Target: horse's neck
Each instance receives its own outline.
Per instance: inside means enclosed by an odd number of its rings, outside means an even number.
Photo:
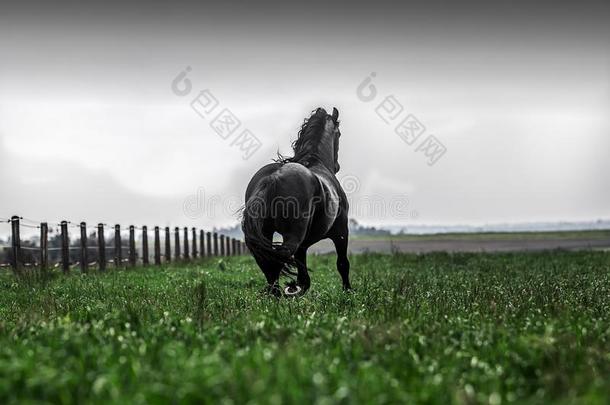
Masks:
[[[322,137],[320,141],[316,146],[314,153],[320,163],[324,165],[330,172],[334,174],[335,162],[334,143],[331,138],[329,134],[325,133]]]

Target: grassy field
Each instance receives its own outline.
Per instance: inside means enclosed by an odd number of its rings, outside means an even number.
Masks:
[[[605,403],[610,396],[610,252],[555,252],[528,254],[361,255],[352,257],[354,293],[343,293],[332,255],[311,258],[313,289],[302,299],[274,299],[260,294],[264,280],[250,258],[232,258],[223,261],[209,260],[196,264],[53,278],[49,281],[16,281],[9,273],[0,277],[0,403],[35,402],[72,403],[254,403],[501,403],[520,402]]]

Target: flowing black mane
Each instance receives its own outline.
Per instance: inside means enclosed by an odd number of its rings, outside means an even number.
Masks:
[[[323,108],[319,108],[316,110],[312,111],[312,115],[308,118],[305,119],[298,133],[297,139],[291,145],[295,156],[289,157],[285,157],[278,152],[278,157],[274,161],[278,163],[301,162],[311,157],[317,157],[317,147],[319,144],[324,131],[326,121],[327,113]]]

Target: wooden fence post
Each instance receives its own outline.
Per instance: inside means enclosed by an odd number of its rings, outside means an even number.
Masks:
[[[220,256],[224,256],[225,254],[225,248],[224,235],[221,234],[219,237],[220,241],[219,240],[220,248]]]
[[[211,257],[213,253],[212,242],[212,236],[211,232],[206,232],[206,257]]]
[[[88,268],[87,235],[86,222],[81,222],[80,225],[80,267],[82,273],[87,273]]]
[[[170,229],[169,227],[165,227],[165,260],[167,263],[171,262],[171,236]]]
[[[144,225],[142,228],[142,255],[143,265],[149,265],[149,258],[148,243],[147,226]]]
[[[230,256],[231,254],[231,250],[230,239],[232,239],[228,236],[226,236],[225,239],[226,246],[225,251],[226,256]]]
[[[12,240],[11,238],[12,246],[12,264],[13,270],[16,275],[20,275],[21,271],[21,254],[20,231],[20,218],[17,216],[12,216],[11,220]]]
[[[48,267],[48,223],[44,222],[40,224],[40,268],[43,275],[46,274]]]
[[[218,235],[215,231],[213,234],[214,243],[214,247],[213,252],[214,256],[218,256],[219,254],[219,246]]]
[[[193,259],[197,259],[198,255],[197,248],[197,235],[196,228],[194,227],[192,227],[192,255]]]
[[[66,220],[60,222],[61,236],[61,247],[62,265],[62,269],[65,274],[69,273],[70,269],[69,239],[68,230],[68,224]]]
[[[106,271],[106,260],[105,241],[104,228],[104,224],[100,223],[97,225],[98,253],[99,271]]]
[[[136,263],[136,259],[135,238],[135,228],[132,224],[129,227],[129,263],[131,267],[135,267]]]
[[[189,261],[190,260],[189,253],[189,248],[188,233],[188,229],[189,228],[185,227],[183,229],[183,235],[184,255],[184,259],[185,261]]]
[[[155,225],[154,231],[154,259],[155,265],[161,265],[160,241],[159,227]]]
[[[232,239],[232,255],[235,256],[237,255],[237,239],[233,238]]]
[[[180,229],[179,227],[175,227],[174,234],[175,232],[175,244],[174,248],[175,252],[175,260],[178,261],[179,261],[181,253],[180,246],[180,236],[179,238]]]
[[[117,224],[115,226],[115,235],[114,242],[115,248],[114,263],[116,268],[119,268],[122,264],[122,246],[120,226],[121,225]]]
[[[201,258],[205,257],[204,249],[205,243],[205,232],[202,230],[200,230],[199,235],[199,251],[200,249],[199,255]]]

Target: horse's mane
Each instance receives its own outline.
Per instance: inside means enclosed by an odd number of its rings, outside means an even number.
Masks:
[[[278,163],[300,162],[308,157],[317,157],[317,147],[319,144],[323,133],[327,115],[326,110],[319,108],[313,111],[310,117],[305,119],[298,133],[296,140],[292,142],[292,147],[294,154],[292,157],[288,157],[281,155],[278,151],[277,158],[273,160]]]

